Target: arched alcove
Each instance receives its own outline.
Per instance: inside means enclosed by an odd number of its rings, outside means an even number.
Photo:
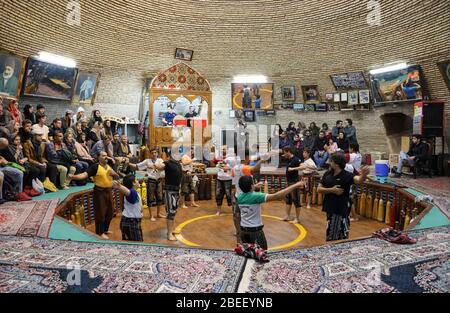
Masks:
[[[150,136],[149,143],[150,147],[158,146],[162,148],[169,148],[184,135],[185,139],[182,145],[189,146],[202,146],[211,139],[212,107],[212,94],[209,82],[200,74],[185,63],[180,62],[157,75],[151,83],[150,88],[150,106],[149,110],[150,114]],[[164,116],[170,110],[176,115],[172,123],[168,123]],[[196,117],[189,119],[184,116],[191,110],[196,114]],[[194,140],[194,136],[202,140]]]

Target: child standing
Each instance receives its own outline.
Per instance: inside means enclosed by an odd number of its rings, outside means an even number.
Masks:
[[[299,182],[289,187],[274,194],[268,194],[255,192],[255,185],[252,177],[248,176],[242,176],[239,180],[239,187],[242,192],[237,199],[240,211],[240,237],[242,242],[251,244],[254,243],[258,244],[262,249],[267,250],[268,246],[263,229],[261,205],[263,203],[270,202],[282,199],[296,189],[303,188],[305,183]]]
[[[127,241],[134,241],[143,242],[143,237],[141,223],[143,215],[142,210],[142,201],[140,196],[136,189],[140,186],[134,175],[130,174],[123,178],[123,185],[116,181],[113,182],[113,187],[121,192],[125,196],[124,201],[124,208],[120,224],[120,228],[122,233],[122,240]]]

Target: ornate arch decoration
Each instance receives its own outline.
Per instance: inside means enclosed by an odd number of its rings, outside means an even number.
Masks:
[[[149,129],[150,134],[149,143],[150,147],[158,146],[162,148],[168,148],[172,146],[175,140],[171,127],[164,127],[158,123],[158,112],[155,105],[160,97],[167,97],[170,101],[175,102],[181,97],[186,98],[191,104],[199,97],[207,103],[207,113],[203,125],[211,126],[212,120],[212,95],[211,86],[208,80],[197,71],[185,63],[180,62],[157,74],[151,82],[149,91],[150,97],[149,120],[150,118]],[[201,129],[202,135],[202,146],[211,139],[211,127],[204,127]],[[193,127],[191,128],[192,137],[194,135]],[[200,131],[197,127],[194,131],[198,132]]]

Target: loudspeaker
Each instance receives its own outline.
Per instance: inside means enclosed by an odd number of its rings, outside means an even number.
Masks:
[[[423,137],[430,137],[434,136],[437,137],[442,137],[444,134],[444,103],[430,103],[424,102],[423,109]]]

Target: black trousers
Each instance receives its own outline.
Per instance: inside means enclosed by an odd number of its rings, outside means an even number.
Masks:
[[[55,164],[49,163],[47,163],[46,173],[46,177],[48,177],[51,182],[56,186],[59,186],[59,173]]]

